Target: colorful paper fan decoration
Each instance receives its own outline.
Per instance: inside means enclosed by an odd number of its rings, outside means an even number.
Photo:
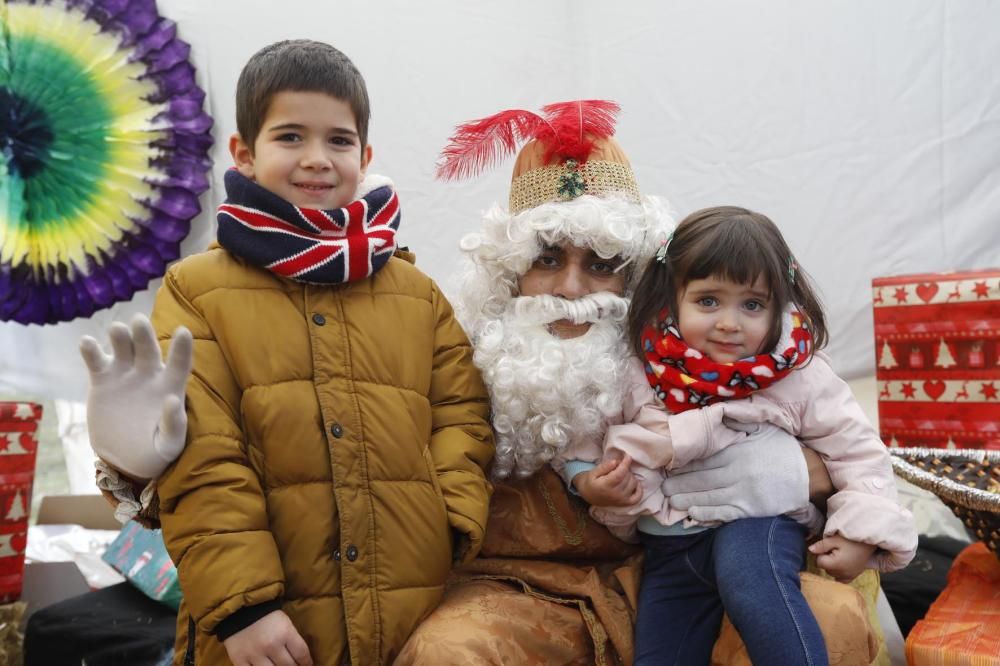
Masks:
[[[187,44],[177,39],[175,24],[158,16],[155,0],[0,0],[0,305],[0,320],[40,324],[72,320],[128,299],[164,273],[166,264],[179,257],[181,240],[189,233],[191,219],[201,211],[197,196],[207,189],[212,119],[202,111],[204,92],[196,85]]]

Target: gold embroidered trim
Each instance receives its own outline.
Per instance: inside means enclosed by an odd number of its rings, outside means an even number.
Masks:
[[[573,546],[577,546],[583,543],[583,534],[587,524],[587,517],[586,510],[577,504],[571,502],[576,519],[577,527],[575,531],[571,533],[568,526],[563,518],[559,514],[548,490],[542,482],[538,486],[541,491],[550,515],[559,531],[562,535],[566,543]]]
[[[557,201],[566,201],[568,197],[560,193],[561,187],[565,192],[566,164],[557,164],[527,171],[512,181],[509,199],[509,208],[511,213],[515,214],[542,204]],[[584,185],[582,193],[600,197],[610,194],[619,194],[636,203],[640,203],[640,192],[633,173],[630,167],[622,163],[600,160],[590,160],[570,170],[582,177]]]
[[[588,627],[595,649],[595,666],[607,666],[608,661],[607,659],[606,646],[609,641],[609,637],[604,627],[600,622],[596,614],[581,601],[579,604],[579,609],[585,623]]]

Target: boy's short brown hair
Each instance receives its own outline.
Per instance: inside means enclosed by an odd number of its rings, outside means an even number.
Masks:
[[[302,39],[277,42],[261,49],[251,57],[241,72],[236,88],[236,111],[237,129],[242,139],[251,150],[264,122],[271,101],[275,94],[286,91],[321,92],[348,103],[354,114],[361,147],[366,146],[370,111],[369,100],[364,79],[352,61],[339,50],[325,43]]]

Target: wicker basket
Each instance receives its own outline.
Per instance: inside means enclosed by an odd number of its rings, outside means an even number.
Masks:
[[[931,449],[921,448],[891,448],[892,463],[896,474],[919,487],[936,494],[990,550],[1000,559],[1000,451]]]

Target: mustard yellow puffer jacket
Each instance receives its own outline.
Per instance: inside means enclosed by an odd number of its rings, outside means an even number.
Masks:
[[[491,488],[483,472],[493,454],[487,394],[472,360],[469,342],[435,283],[397,254],[374,277],[347,285],[313,286],[281,279],[216,247],[171,267],[158,294],[152,319],[163,347],[177,325],[187,325],[194,337],[194,371],[187,387],[188,436],[185,451],[159,482],[160,517],[168,550],[178,568],[184,600],[179,612],[176,664],[230,664],[222,643],[212,632],[236,611],[278,600],[307,643],[315,664],[389,664],[415,626],[438,602],[453,559],[470,560],[478,551],[486,522]]]

